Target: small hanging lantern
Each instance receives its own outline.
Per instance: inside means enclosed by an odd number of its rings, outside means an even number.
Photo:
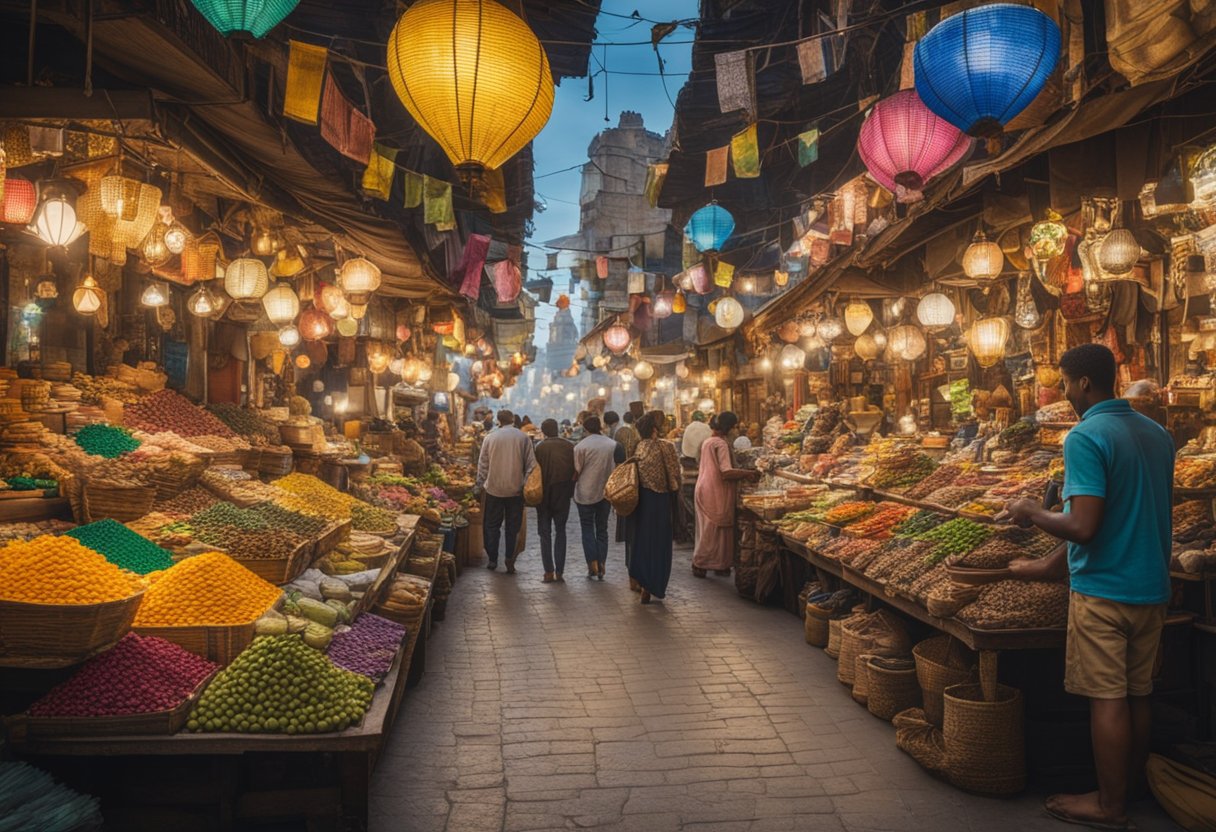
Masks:
[[[815,334],[825,344],[830,343],[843,335],[845,328],[844,322],[839,318],[833,316],[829,316],[820,320],[816,325]]]
[[[8,178],[4,180],[2,209],[0,207],[0,222],[12,224],[28,224],[32,219],[37,206],[37,192],[33,182],[24,179]]]
[[[131,221],[135,218],[138,208],[141,183],[137,180],[119,175],[103,176],[99,185],[101,210],[109,217]]]
[[[662,320],[670,317],[673,313],[674,298],[675,294],[670,291],[664,291],[657,294],[652,305],[651,313],[653,318]]]
[[[72,298],[73,306],[78,313],[84,315],[94,315],[100,310],[103,298],[101,289],[91,274],[86,274],[80,286],[75,289]]]
[[[371,294],[380,287],[382,280],[382,274],[380,269],[370,261],[364,258],[355,258],[344,263],[338,277],[338,284],[347,300],[353,304],[367,304]]]
[[[644,360],[640,360],[633,366],[633,374],[638,380],[645,381],[650,379],[654,376],[655,372],[653,365]]]
[[[301,337],[307,341],[319,341],[333,334],[333,321],[322,311],[314,307],[304,311],[300,316],[298,327]]]
[[[618,355],[622,354],[628,347],[632,339],[627,327],[619,323],[616,323],[605,330],[603,334],[603,341],[605,346],[614,353]]]
[[[412,334],[410,327],[404,324],[401,324],[396,327],[395,335],[398,342],[405,342],[409,340]]]
[[[350,317],[356,321],[361,320],[365,317],[368,309],[368,304],[360,304],[352,303],[350,306]]]
[[[1103,271],[1113,276],[1123,276],[1131,273],[1140,257],[1141,247],[1133,232],[1126,228],[1115,228],[1109,232],[1103,240],[1098,251],[1099,265]]]
[[[163,265],[173,256],[165,241],[165,234],[166,228],[162,222],[155,222],[141,245],[141,253],[145,262],[154,267]]]
[[[208,317],[215,313],[217,305],[216,300],[209,288],[207,283],[202,283],[187,301],[187,310],[198,317]]]
[[[965,251],[962,261],[963,272],[971,279],[981,281],[989,281],[999,277],[1004,267],[1004,253],[998,244],[988,240],[983,231],[977,231],[972,242]]]
[[[275,259],[270,268],[270,275],[277,278],[287,278],[295,276],[304,270],[306,264],[300,255],[298,247],[290,246],[277,252]]]
[[[774,282],[777,287],[786,287],[789,281],[789,275],[788,271],[782,270],[776,270],[774,273]]]
[[[174,221],[164,232],[164,242],[168,250],[173,254],[181,254],[185,247],[191,236],[189,232],[181,223]]]
[[[302,352],[295,357],[294,362],[296,367],[301,370],[307,370],[311,365],[311,358],[305,353]]]
[[[289,348],[297,346],[301,340],[301,336],[299,330],[293,325],[288,325],[279,330],[278,337],[280,345]]]
[[[673,296],[671,309],[673,314],[684,314],[687,309],[687,303],[685,294],[682,290],[678,290]]]
[[[806,353],[796,345],[792,344],[788,344],[780,351],[778,363],[782,370],[791,371],[802,369],[805,363],[806,357]]]
[[[159,308],[167,305],[169,301],[167,289],[162,284],[155,282],[150,282],[141,295],[140,301],[142,305],[151,308]]]
[[[788,320],[781,324],[777,331],[777,334],[780,340],[786,343],[795,343],[801,338],[801,328],[798,322],[793,320]]]
[[[720,250],[732,234],[736,224],[731,213],[714,201],[693,213],[684,230],[685,235],[692,241],[697,251],[704,253],[714,253]]]
[[[58,297],[59,291],[54,279],[53,275],[46,275],[39,280],[35,288],[35,296],[41,300],[52,300]]]
[[[344,337],[352,337],[357,334],[359,325],[355,319],[348,317],[336,322],[335,327],[338,334]]]
[[[925,351],[927,346],[926,340],[922,332],[916,327],[909,325],[900,325],[891,330],[888,337],[888,351],[896,358],[908,361],[913,361],[921,357]]]
[[[341,289],[335,285],[331,284],[323,284],[320,290],[318,299],[321,309],[332,317],[334,311],[344,303],[345,299]]]
[[[239,258],[232,261],[225,270],[224,287],[229,296],[234,300],[238,301],[259,299],[266,294],[269,288],[269,278],[265,265],[259,260],[251,258]]]
[[[682,380],[687,379],[690,375],[690,370],[685,362],[679,362],[676,367],[676,374],[677,378]]]
[[[846,307],[844,311],[844,323],[850,333],[856,337],[860,336],[868,329],[874,318],[873,312],[869,304],[864,301],[854,298]]]
[[[954,304],[948,296],[939,292],[932,292],[919,300],[916,312],[917,318],[921,325],[927,328],[941,328],[950,326],[954,321],[956,310]]]
[[[285,281],[280,281],[262,297],[262,304],[271,323],[281,326],[292,322],[300,312],[300,301],[290,284]]]
[[[858,357],[864,360],[874,360],[879,356],[881,349],[875,340],[874,337],[868,334],[863,334],[857,338],[854,344],[854,350]]]
[[[993,366],[1004,357],[1010,330],[1008,321],[1002,317],[977,320],[972,326],[967,335],[968,344],[980,366],[985,368]]]
[[[1029,238],[1029,243],[1035,257],[1040,263],[1044,263],[1063,254],[1065,250],[1068,234],[1067,228],[1062,221],[1062,217],[1054,209],[1049,209],[1044,220],[1037,223],[1032,227]]]
[[[295,9],[300,0],[191,0],[192,4],[207,21],[224,36],[240,39],[251,38],[260,39],[266,35]]]
[[[1017,285],[1017,291],[1014,316],[1014,322],[1020,327],[1027,329],[1037,329],[1043,320],[1032,295],[1030,282],[1031,278],[1030,273],[1022,272],[1018,274]]]
[[[345,297],[339,296],[333,303],[329,310],[329,316],[335,321],[339,321],[347,319],[351,317],[351,305]]]
[[[37,211],[30,229],[40,240],[53,247],[66,247],[74,242],[87,231],[86,225],[78,220],[75,209],[64,196],[60,195],[45,200]]]
[[[745,311],[741,303],[732,296],[725,296],[717,301],[717,307],[714,313],[716,323],[720,328],[730,330],[736,329],[744,321]]]

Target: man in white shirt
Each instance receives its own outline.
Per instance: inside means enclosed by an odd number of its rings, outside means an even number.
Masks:
[[[576,477],[574,500],[578,507],[584,553],[588,568],[588,578],[603,580],[605,563],[608,549],[608,521],[611,505],[604,495],[606,482],[617,464],[624,459],[617,442],[601,433],[601,423],[599,417],[591,416],[584,421],[583,426],[587,434],[574,448],[574,458]]]
[[[681,456],[695,460],[699,464],[702,443],[712,435],[712,430],[707,423],[705,414],[699,410],[693,412],[691,416],[692,420],[684,431],[681,443]]]
[[[524,433],[513,426],[514,415],[505,409],[498,412],[499,427],[485,436],[479,456],[476,485],[484,494],[483,542],[488,558],[487,569],[497,569],[500,531],[505,521],[506,550],[506,570],[508,574],[515,574],[515,544],[522,526],[524,505],[523,490],[527,477],[536,464],[532,440]]]

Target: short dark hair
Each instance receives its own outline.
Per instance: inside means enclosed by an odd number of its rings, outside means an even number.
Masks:
[[[1098,392],[1113,393],[1117,371],[1115,357],[1110,349],[1100,344],[1088,343],[1070,349],[1061,356],[1059,363],[1060,369],[1076,382],[1087,377]]]
[[[635,418],[634,414],[630,411],[626,411],[623,418],[625,424],[632,424],[635,422]]]
[[[559,428],[557,421],[551,417],[543,421],[541,425],[541,430],[544,436],[552,438],[557,437]]]
[[[607,411],[604,415],[603,420],[604,424],[610,426],[620,422],[620,417],[616,411]]]
[[[712,417],[710,421],[710,427],[724,434],[728,433],[738,424],[739,420],[736,414],[730,411],[724,411]]]
[[[497,415],[497,420],[500,425],[512,424],[514,421],[514,416],[511,411],[502,408]]]
[[[639,418],[636,424],[636,428],[641,439],[649,439],[655,434],[657,427],[656,420],[651,412]]]
[[[432,421],[439,421],[439,413],[435,411],[429,411],[426,416],[427,420]]]
[[[602,427],[599,417],[595,416],[589,416],[583,421],[582,426],[588,433],[595,434],[601,433]]]

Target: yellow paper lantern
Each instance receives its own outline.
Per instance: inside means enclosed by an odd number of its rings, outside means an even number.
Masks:
[[[356,258],[343,264],[338,277],[338,283],[348,301],[353,305],[366,305],[371,294],[380,287],[382,280],[381,270],[374,264],[365,258]]]
[[[903,325],[893,328],[889,334],[887,348],[894,358],[910,361],[918,359],[926,351],[927,343],[922,332],[916,327],[908,325]]]
[[[348,317],[341,320],[336,323],[336,329],[339,335],[346,337],[353,337],[358,331],[358,321]]]
[[[644,381],[653,377],[655,373],[653,365],[649,362],[644,360],[640,360],[633,366],[633,373],[636,378]]]
[[[962,261],[963,271],[971,279],[983,281],[992,280],[1000,276],[1004,265],[1004,253],[998,244],[988,240],[983,232],[979,230],[965,252]]]
[[[262,297],[262,303],[270,321],[277,325],[284,325],[292,322],[300,312],[300,301],[290,284],[282,281],[277,284]]]
[[[232,261],[225,270],[224,287],[229,296],[236,301],[259,299],[266,294],[269,288],[269,279],[266,267],[260,260],[249,258],[239,258]]]
[[[853,299],[846,307],[844,313],[844,323],[849,332],[855,337],[863,334],[873,321],[873,312],[869,304],[859,299]]]
[[[874,337],[868,334],[864,334],[859,336],[854,344],[854,350],[858,357],[864,360],[873,360],[877,358],[881,350]]]
[[[672,300],[672,304],[671,309],[673,314],[682,314],[686,312],[687,307],[686,296],[682,290],[676,292]]]
[[[102,303],[102,290],[91,275],[86,275],[81,284],[73,293],[72,299],[73,305],[77,312],[83,315],[91,315],[96,313],[100,310]]]
[[[789,275],[788,271],[780,270],[774,271],[774,282],[777,287],[785,287],[788,283],[789,279]]]
[[[528,25],[510,10],[493,0],[418,0],[401,16],[388,40],[387,67],[390,81],[409,113],[438,144],[462,173],[474,179],[485,170],[498,169],[533,139],[549,120],[554,98],[554,85],[546,51]]]
[[[1009,322],[1004,318],[991,318],[975,321],[967,335],[968,344],[981,367],[992,367],[1004,357],[1006,345],[1010,333]]]

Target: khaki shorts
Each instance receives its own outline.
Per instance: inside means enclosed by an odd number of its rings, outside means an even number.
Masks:
[[[1090,698],[1113,699],[1151,694],[1155,663],[1167,605],[1132,605],[1072,592],[1070,599],[1064,686],[1068,692]]]

